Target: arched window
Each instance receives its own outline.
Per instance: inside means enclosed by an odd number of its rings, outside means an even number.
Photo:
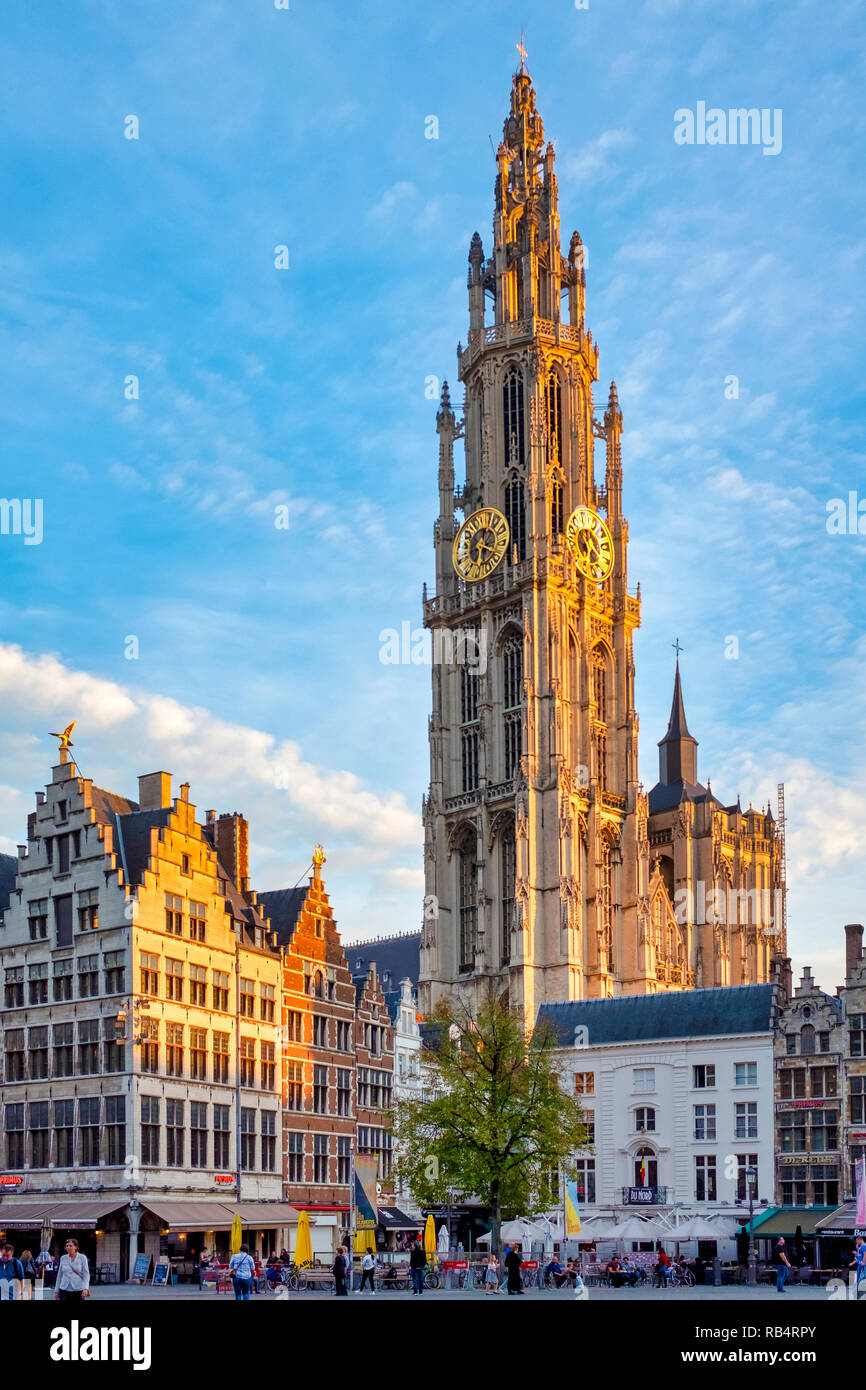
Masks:
[[[634,1160],[634,1177],[636,1186],[645,1187],[658,1187],[658,1162],[653,1150],[648,1146],[644,1145],[637,1149]]]
[[[593,651],[592,663],[593,697],[596,707],[596,720],[602,723],[607,723],[607,662],[605,654],[602,648],[598,647]]]
[[[503,655],[503,679],[505,779],[513,777],[517,769],[521,752],[523,691],[523,638],[515,634],[506,643]]]
[[[518,561],[525,559],[525,520],[524,485],[522,480],[515,476],[508,481],[505,490],[505,513],[510,535],[509,558],[513,555],[515,547]]]
[[[562,458],[562,442],[561,431],[562,419],[560,379],[555,371],[551,371],[547,379],[547,412],[548,434],[548,455],[551,462]]]
[[[525,461],[524,446],[524,395],[522,373],[515,367],[511,367],[507,373],[503,385],[503,414],[506,466],[523,467]]]
[[[558,475],[554,474],[551,480],[551,535],[563,535],[565,529],[564,506],[564,486]]]
[[[461,724],[474,723],[478,718],[478,673],[476,667],[467,664],[460,666],[461,707]]]
[[[815,1029],[813,1025],[809,1024],[805,1024],[800,1031],[800,1052],[804,1055],[810,1055],[815,1053]]]
[[[502,924],[501,955],[501,964],[506,965],[510,960],[511,931],[516,925],[516,902],[515,898],[516,876],[516,841],[514,825],[512,825],[503,833],[500,843],[501,876]]]
[[[475,950],[477,935],[477,876],[476,837],[474,831],[469,831],[464,838],[459,853],[459,915],[460,937],[460,971],[473,971],[475,963]]]
[[[323,999],[323,977],[321,972],[317,972],[311,977],[310,988],[310,992],[312,996],[318,999]]]

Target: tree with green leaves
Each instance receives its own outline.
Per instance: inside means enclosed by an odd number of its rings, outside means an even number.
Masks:
[[[423,1207],[448,1202],[455,1189],[464,1198],[474,1195],[489,1204],[492,1224],[491,1250],[499,1252],[502,1219],[556,1205],[553,1183],[574,1152],[587,1146],[587,1130],[580,1105],[561,1088],[554,1052],[558,1042],[552,1030],[525,1031],[522,1014],[491,997],[474,1009],[458,999],[443,1004],[429,1021],[433,1032],[421,1058],[430,1072],[432,1099],[397,1102],[394,1122],[397,1174]]]

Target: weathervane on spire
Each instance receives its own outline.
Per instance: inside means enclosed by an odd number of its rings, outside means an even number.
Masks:
[[[526,73],[525,61],[527,56],[527,51],[524,42],[524,32],[521,28],[521,36],[520,43],[516,47],[521,57],[521,73],[524,74]]]
[[[678,662],[678,658],[681,651],[684,650],[681,646],[678,637],[672,645],[675,649],[677,662]]]

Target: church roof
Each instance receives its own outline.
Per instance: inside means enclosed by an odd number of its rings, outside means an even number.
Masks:
[[[308,887],[296,887],[288,889],[274,890],[258,893],[258,902],[263,914],[270,919],[271,928],[276,931],[280,945],[289,945],[293,937],[296,925],[309,891]]]
[[[673,809],[685,801],[697,803],[708,801],[721,809],[725,809],[712,792],[701,784],[686,782],[682,778],[667,784],[659,782],[649,791],[649,811],[651,815],[660,812]]]
[[[0,918],[5,911],[9,904],[15,885],[17,873],[18,861],[15,856],[0,854]]]
[[[344,946],[346,957],[352,977],[367,973],[370,963],[375,962],[383,989],[398,988],[403,978],[408,978],[414,987],[418,984],[420,969],[420,941],[421,935],[420,931],[377,940],[366,941]]]
[[[668,727],[664,737],[659,744],[692,738],[687,726],[678,661],[677,660],[672,704]]]
[[[560,1045],[573,1047],[576,1027],[586,1026],[590,1045],[686,1038],[698,1038],[768,1032],[772,1026],[774,987],[771,983],[755,985],[665,992],[652,995],[639,995],[542,1004],[538,1012],[536,1027],[547,1024],[553,1027]]]

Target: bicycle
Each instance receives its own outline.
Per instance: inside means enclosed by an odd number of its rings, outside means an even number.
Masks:
[[[424,1288],[432,1290],[440,1288],[441,1283],[441,1276],[437,1271],[429,1270],[425,1273],[424,1282]]]
[[[689,1269],[682,1269],[676,1266],[672,1266],[668,1276],[668,1284],[674,1287],[694,1287],[696,1283],[694,1274]]]
[[[284,1287],[291,1292],[296,1292],[301,1288],[300,1278],[292,1265],[291,1267],[282,1267],[278,1272],[278,1278],[274,1279],[265,1277],[265,1281],[268,1292],[276,1294],[279,1288]]]

